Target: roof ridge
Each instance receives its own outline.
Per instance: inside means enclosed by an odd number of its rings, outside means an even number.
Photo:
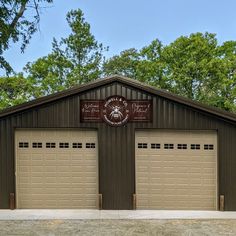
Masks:
[[[52,94],[29,101],[22,104],[11,107],[4,110],[0,112],[0,118],[19,112],[39,106],[43,104],[55,101],[61,99],[65,97],[71,96],[84,91],[92,89],[96,87],[115,82],[120,82],[147,92],[182,104],[186,105],[205,112],[216,115],[220,117],[231,121],[236,122],[236,114],[229,112],[225,111],[221,109],[200,103],[200,102],[189,99],[182,96],[177,95],[165,90],[157,88],[134,79],[119,75],[115,74],[104,78],[99,78],[93,81],[80,85],[75,85],[74,87]]]

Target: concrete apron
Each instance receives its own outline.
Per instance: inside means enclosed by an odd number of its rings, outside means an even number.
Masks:
[[[16,210],[0,210],[0,220],[53,220],[57,219],[70,220],[89,220],[116,219],[120,220],[122,219],[131,220],[138,219],[142,220],[149,219],[195,219],[236,219],[236,212],[204,211],[188,211],[150,210],[68,210],[53,210],[45,209],[41,210],[35,209],[30,210],[26,209],[18,209]]]

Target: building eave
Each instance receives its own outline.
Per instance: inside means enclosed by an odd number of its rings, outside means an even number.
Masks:
[[[13,115],[16,113],[23,112],[30,109],[49,103],[71,96],[88,91],[89,90],[115,82],[119,82],[151,94],[157,96],[188,106],[206,113],[228,120],[232,122],[236,122],[236,115],[230,112],[224,111],[220,109],[203,104],[186,98],[181,96],[176,95],[161,89],[158,89],[152,86],[139,82],[139,81],[122,76],[117,75],[113,75],[102,79],[98,79],[89,83],[78,86],[50,95],[39,98],[25,103],[8,108],[0,112],[0,118],[4,118],[6,116]]]

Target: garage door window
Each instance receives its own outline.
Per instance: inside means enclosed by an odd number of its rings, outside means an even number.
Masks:
[[[195,150],[193,149],[200,150],[200,144],[191,144],[191,149],[192,149]]]
[[[204,150],[214,150],[214,145],[212,144],[204,144]]]
[[[86,143],[86,148],[95,148],[95,143]]]
[[[142,148],[147,149],[147,143],[138,143],[138,148],[140,149],[144,149]]]
[[[161,148],[161,144],[159,143],[151,143],[151,149],[160,149]]]
[[[56,148],[56,143],[52,142],[54,143],[47,142],[46,144],[46,148]]]
[[[65,142],[67,143],[59,143],[59,148],[69,148],[69,143]]]
[[[32,148],[42,148],[42,143],[40,142],[33,142],[32,144]]]
[[[179,149],[187,149],[187,144],[178,144],[177,147]]]
[[[164,147],[164,149],[174,149],[174,144],[166,144],[165,142]]]
[[[72,147],[75,148],[82,148],[82,143],[73,143]]]
[[[19,148],[28,148],[29,147],[29,143],[27,142],[19,142]]]

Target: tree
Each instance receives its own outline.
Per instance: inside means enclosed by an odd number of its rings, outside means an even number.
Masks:
[[[28,63],[25,70],[28,74],[24,81],[16,77],[24,87],[27,96],[17,100],[21,101],[47,95],[70,87],[76,84],[81,84],[96,79],[101,75],[121,74],[141,81],[203,103],[213,106],[219,107],[229,111],[236,111],[236,41],[227,41],[219,45],[215,35],[208,33],[197,33],[180,37],[170,44],[165,46],[157,39],[152,41],[150,45],[146,46],[139,50],[134,48],[123,51],[118,55],[106,60],[102,67],[103,56],[104,47],[96,41],[90,30],[90,26],[85,20],[81,10],[68,12],[67,19],[72,31],[68,38],[62,38],[59,42],[54,39],[52,46],[52,52],[48,55],[39,59],[33,63]],[[14,88],[20,93],[14,83],[10,84],[10,88]],[[10,99],[14,97],[7,89],[7,95]],[[2,85],[7,80],[2,80]],[[33,90],[31,86],[33,83]]]
[[[140,57],[139,52],[134,48],[132,48],[121,52],[120,55],[115,56],[107,60],[103,65],[103,73],[107,76],[115,74],[117,74],[129,77],[136,79],[138,79],[137,69],[139,61],[140,61]]]
[[[119,55],[107,60],[104,65],[104,72],[106,76],[114,73],[119,73],[132,78],[140,80],[155,86],[203,103],[236,112],[236,41],[228,41],[219,46],[215,35],[208,33],[196,33],[189,36],[182,36],[169,45],[163,46],[159,40],[155,40],[149,45],[138,51],[134,49],[124,51]]]
[[[23,74],[17,74],[17,75],[10,77],[0,77],[0,88],[1,86],[0,95],[0,110],[7,107],[20,104],[27,101],[31,99],[32,93],[34,89],[31,82],[25,78],[24,78]]]
[[[51,3],[54,1],[52,0],[2,0],[0,3],[0,68],[4,69],[7,74],[11,73],[13,70],[9,63],[5,59],[3,55],[4,51],[10,48],[10,43],[15,43],[21,40],[21,50],[23,53],[32,36],[37,30],[38,24],[40,20],[40,5],[42,2]],[[26,17],[26,12],[28,13]]]
[[[157,39],[152,41],[150,45],[146,46],[139,50],[133,48],[123,51],[118,55],[106,60],[103,66],[103,72],[107,77],[107,75],[118,74],[139,80],[139,81],[148,83],[148,84],[167,89],[168,87],[168,82],[166,79],[163,64],[161,59],[162,55],[163,46],[161,42]]]
[[[200,90],[205,88],[204,84],[212,79],[217,79],[214,76],[215,72],[216,71],[212,70],[213,64],[217,70],[219,67],[214,65],[218,62],[216,56],[217,41],[214,35],[206,33],[204,36],[200,33],[196,33],[198,34],[193,34],[188,37],[183,36],[179,38],[169,45],[164,48],[163,53],[163,59],[166,64],[166,68],[167,74],[172,83],[172,90],[180,95],[186,96],[191,99],[198,99],[200,96]]]
[[[72,86],[77,84],[81,84],[98,78],[101,74],[101,66],[103,58],[103,52],[108,49],[105,48],[95,40],[95,38],[90,31],[90,25],[85,20],[82,12],[79,8],[78,10],[69,11],[66,18],[72,32],[67,38],[62,38],[59,42],[55,39],[53,40],[52,47],[52,52],[48,55],[42,58],[39,58],[35,63],[28,63],[25,69],[29,76],[35,83],[40,91],[37,96],[40,96],[50,94]]]
[[[235,74],[234,74],[236,63],[236,42],[226,42],[219,47],[215,34],[205,33],[206,34],[196,33],[187,37],[183,36],[177,39],[172,43],[163,49],[162,59],[166,66],[166,75],[171,84],[170,91],[188,98],[225,109],[226,110],[234,110],[236,106],[235,105],[233,92],[235,88]]]
[[[212,103],[212,104],[225,109],[226,110],[232,111],[236,112],[236,41],[226,41],[228,42],[224,42],[222,46],[218,47],[218,57],[221,62],[220,72],[216,75],[221,78],[220,79],[217,85],[215,84],[211,84],[212,90],[214,91],[215,95],[215,99]]]

